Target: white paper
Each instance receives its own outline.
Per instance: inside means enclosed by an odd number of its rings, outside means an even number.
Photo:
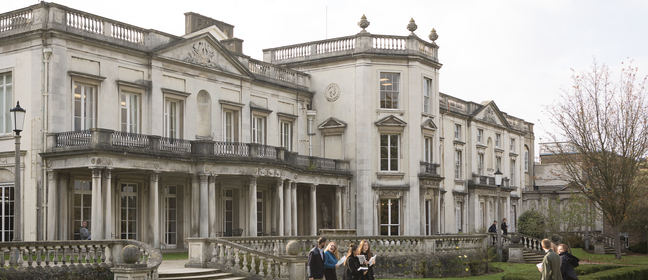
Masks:
[[[542,263],[540,263],[536,264],[536,265],[538,269],[542,270]]]
[[[358,271],[367,270],[368,270],[368,267],[360,267],[359,266]]]
[[[374,255],[369,261],[369,265],[371,266],[375,264],[376,259],[377,255]]]
[[[337,263],[337,265],[339,265],[343,264],[346,259],[346,256],[343,256]]]
[[[363,255],[357,255],[358,259],[359,259],[359,263],[362,265],[364,265],[365,261],[366,261],[366,257]]]

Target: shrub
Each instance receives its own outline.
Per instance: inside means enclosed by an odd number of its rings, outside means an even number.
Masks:
[[[623,267],[624,266],[618,265],[581,265],[576,268],[575,269],[577,275],[586,275],[596,273],[602,271],[613,269],[615,269]]]
[[[518,229],[521,233],[538,238],[543,238],[544,234],[545,224],[543,216],[541,213],[535,210],[528,210],[521,214],[518,220]]]
[[[572,248],[584,248],[584,243],[583,239],[579,236],[571,234],[573,235],[567,235],[565,242]]]
[[[636,253],[644,253],[642,254],[648,253],[648,250],[646,241],[643,241],[629,247],[628,249],[633,252]]]

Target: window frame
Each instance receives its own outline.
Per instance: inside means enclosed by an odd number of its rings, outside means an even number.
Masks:
[[[501,135],[500,133],[496,133],[495,136],[495,147],[500,148],[501,148]]]
[[[14,184],[0,183],[0,242],[4,242],[13,241],[14,235],[14,231],[15,203],[15,188]]]
[[[119,204],[120,213],[126,210],[126,214],[134,209],[134,219],[128,219],[128,213],[125,221],[120,215],[119,220],[119,239],[128,239],[139,240],[140,235],[139,228],[140,223],[139,216],[142,209],[141,205],[139,191],[141,188],[141,184],[130,182],[120,182],[119,187],[119,197],[120,201]],[[124,208],[124,204],[123,200],[125,196],[128,197],[133,197],[136,202],[134,207],[128,204],[128,198],[126,198],[126,208]],[[134,186],[136,190],[132,191],[123,191],[124,186]],[[127,224],[126,228],[123,228],[121,224],[125,222]],[[133,226],[129,228],[128,223],[133,221]]]
[[[146,91],[132,87],[126,87],[120,86],[119,91],[119,109],[120,127],[120,131],[140,134],[142,130],[142,121],[143,97]],[[133,132],[131,129],[132,122],[124,123],[123,116],[123,110],[125,109],[127,113],[128,120],[132,120],[131,112],[132,108],[129,103],[133,101],[128,98],[126,102],[127,107],[125,108],[123,104],[122,105],[124,95],[129,96],[137,96],[139,99],[137,105],[136,103],[137,110],[135,118],[137,123],[135,124],[136,128]],[[122,130],[124,125],[126,125],[128,129],[126,131]]]
[[[164,96],[163,115],[164,113],[163,127],[164,137],[171,138],[179,139],[183,139],[184,130],[185,110],[186,98],[177,95],[171,94],[165,94]],[[169,126],[171,116],[169,105],[172,103],[177,103],[176,116],[177,114],[176,127],[177,135],[172,135],[171,130]]]
[[[434,138],[425,136],[424,139],[423,146],[424,144],[423,153],[423,161],[427,163],[433,163],[433,147],[434,147],[433,143],[433,139]]]
[[[400,134],[380,134],[380,171],[387,172],[396,172],[400,170]],[[383,142],[383,137],[387,137],[387,146],[382,146]],[[383,149],[386,147],[386,153],[387,157],[383,159]],[[396,147],[396,154],[394,159],[392,148]],[[392,136],[396,137],[395,145],[392,144],[393,140]],[[392,165],[394,160],[396,161],[396,166],[394,169]],[[387,164],[386,166],[382,165],[384,160],[386,160]]]
[[[510,164],[510,182],[512,186],[514,184],[515,176],[515,167],[516,161],[515,159],[511,159]]]
[[[461,131],[462,127],[461,124],[455,123],[454,126],[454,140],[461,141]]]
[[[72,127],[74,131],[79,131],[91,129],[97,127],[97,112],[98,106],[97,101],[99,88],[99,84],[92,80],[75,77],[73,77],[71,87],[72,85]],[[76,87],[79,86],[82,91],[78,93],[81,97],[79,112],[77,112],[77,96]],[[92,110],[90,114],[91,118],[83,117],[82,113],[87,113],[88,107]],[[90,94],[85,93],[86,88],[92,88],[93,92]],[[86,96],[91,96],[93,100],[90,105],[88,102]],[[77,117],[80,121],[78,129],[76,122]],[[88,119],[90,123],[88,127]]]
[[[280,139],[279,144],[280,142],[280,147],[282,147],[286,149],[286,151],[292,151],[293,149],[293,122],[284,119],[280,119],[279,125],[280,123],[279,135]]]
[[[402,204],[400,198],[381,198],[380,202],[379,229],[379,234],[382,236],[400,236],[402,227],[400,223],[402,219],[401,217],[402,209]],[[382,207],[385,207],[383,202],[387,202],[387,221],[383,221],[383,217],[382,212],[383,211]],[[395,209],[399,212],[394,216],[392,213],[392,208],[393,202],[397,203],[396,207]],[[383,227],[386,227],[387,231],[386,230],[387,235],[383,235],[382,232]],[[392,235],[393,228],[396,228],[397,235]],[[398,220],[393,222],[392,217],[396,217]]]
[[[477,143],[483,143],[483,134],[484,130],[478,128],[477,131]]]
[[[516,151],[515,146],[515,138],[510,138],[510,152],[514,152]]]
[[[477,159],[478,171],[478,175],[484,175],[484,154],[482,153],[478,153]]]
[[[177,248],[178,238],[178,199],[177,197],[179,186],[175,185],[164,185],[164,239],[166,244],[166,248]],[[170,207],[169,202],[171,200],[175,200],[175,208]],[[175,224],[175,231],[170,231],[170,224]],[[170,212],[173,208],[174,213],[175,213],[174,217],[170,217]],[[175,236],[174,241],[168,236],[173,235]],[[169,192],[170,188],[174,188],[174,193]]]
[[[423,107],[422,109],[423,113],[427,114],[431,114],[431,104],[433,89],[433,79],[425,77],[423,79]]]
[[[267,135],[267,115],[261,114],[252,113],[251,130],[251,143],[259,144],[262,145],[266,145]],[[259,124],[264,127],[259,128]],[[258,134],[261,133],[261,135]]]
[[[529,152],[528,147],[525,146],[524,155],[524,171],[527,172],[528,172],[528,167],[529,163],[528,158],[529,160]]]
[[[0,134],[13,134],[13,126],[11,120],[11,115],[10,111],[13,106],[13,100],[14,86],[15,76],[12,71],[0,71],[0,100],[3,104],[0,109],[0,115],[3,119],[0,122]],[[7,83],[7,77],[11,80]],[[7,92],[7,88],[9,88],[9,92]],[[6,110],[3,113],[2,110]]]
[[[378,85],[379,91],[379,108],[381,109],[396,110],[400,108],[401,77],[401,73],[397,72],[381,71],[379,74],[379,81]],[[387,96],[390,95],[389,107],[388,105]],[[393,77],[397,77],[397,81],[389,80],[395,78]],[[388,82],[386,81],[391,81],[391,83],[387,83],[383,84],[383,82]],[[388,87],[391,87],[391,89],[385,89]],[[395,75],[393,76],[387,76],[389,75]],[[384,90],[383,86],[386,87]]]
[[[454,179],[457,180],[461,180],[462,168],[462,150],[458,149],[456,149],[454,155],[455,159],[454,164],[454,174],[455,172]]]

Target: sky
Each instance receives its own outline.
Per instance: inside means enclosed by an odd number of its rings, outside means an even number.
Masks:
[[[469,101],[480,102],[493,99],[501,111],[535,124],[534,130],[536,143],[549,141],[546,132],[553,130],[545,108],[554,104],[562,89],[571,87],[571,68],[579,72],[587,69],[594,59],[609,66],[619,76],[622,62],[633,60],[641,76],[648,74],[648,0],[620,0],[611,1],[597,0],[459,0],[383,1],[329,0],[325,1],[289,0],[181,1],[115,0],[107,1],[85,0],[56,0],[55,3],[147,29],[154,29],[179,36],[184,35],[184,12],[194,12],[235,25],[234,36],[244,40],[243,50],[246,55],[262,60],[262,49],[357,34],[361,29],[356,25],[364,13],[371,24],[366,30],[373,34],[405,36],[409,34],[406,27],[412,17],[419,27],[415,32],[420,38],[429,41],[428,36],[433,27],[438,32],[439,59],[443,66],[440,71],[439,86],[441,92]],[[35,0],[4,1],[0,8],[1,14],[40,2]]]

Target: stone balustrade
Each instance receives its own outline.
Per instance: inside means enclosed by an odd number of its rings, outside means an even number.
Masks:
[[[291,165],[295,168],[305,171],[330,171],[349,172],[349,161],[308,156],[286,151],[284,148],[252,143],[228,142],[222,142],[207,140],[193,140],[179,139],[117,131],[106,129],[94,128],[89,130],[75,131],[47,134],[48,148],[48,152],[59,152],[88,149],[117,149],[123,152],[129,152],[147,154],[164,154],[182,157],[202,156],[215,158],[222,157],[232,159],[238,158],[242,160],[255,159]]]
[[[326,58],[361,53],[397,55],[417,55],[434,62],[438,62],[438,46],[432,42],[427,42],[415,36],[405,36],[377,35],[361,32],[356,35],[329,39],[299,44],[267,49],[263,50],[264,54],[264,61],[273,64],[284,64],[295,63]]]
[[[114,271],[126,269],[144,276],[148,279],[157,279],[157,270],[163,260],[160,252],[149,245],[138,241],[130,240],[100,240],[84,241],[64,240],[62,241],[37,241],[15,242],[0,242],[0,275],[13,276],[17,278],[38,278],[45,275],[56,275],[62,277],[69,274],[82,275],[93,275],[89,270],[97,270],[101,273],[106,273],[106,268]],[[126,263],[122,258],[122,250],[128,245],[133,245],[139,249],[140,257],[133,263]]]

